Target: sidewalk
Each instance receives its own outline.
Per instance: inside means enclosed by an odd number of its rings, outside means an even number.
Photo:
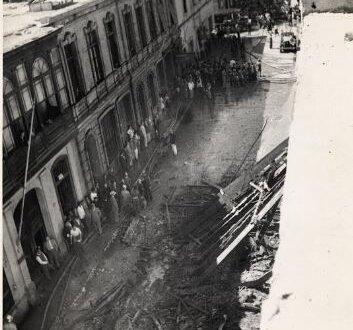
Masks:
[[[38,304],[32,308],[28,316],[18,328],[23,330],[32,329],[41,329],[41,325],[48,300],[52,299],[47,312],[47,320],[44,325],[43,330],[49,329],[49,325],[54,322],[58,312],[64,303],[62,299],[63,292],[67,294],[68,285],[70,291],[79,292],[78,297],[82,294],[81,289],[86,286],[88,282],[100,269],[102,262],[104,263],[103,254],[108,251],[116,240],[120,225],[108,220],[103,224],[103,233],[101,237],[97,236],[95,231],[91,231],[84,241],[85,256],[88,258],[88,264],[81,260],[77,260],[70,250],[61,263],[61,268],[52,275],[52,281],[42,278],[37,288],[38,294]],[[133,183],[140,177],[142,171],[150,166],[153,160],[159,156],[158,150],[160,147],[161,142],[154,139],[147,148],[140,153],[139,161],[134,164],[128,173]],[[172,126],[175,131],[179,126],[181,121],[191,104],[188,100],[182,100],[178,99],[170,105],[168,116],[164,114],[161,120],[163,129],[162,133],[169,130]],[[119,256],[114,264],[111,265],[113,269],[126,269],[127,274],[123,271],[121,274],[122,279],[131,277],[125,263],[133,264],[137,260],[138,254],[134,248],[122,246],[117,247],[119,251],[124,257]],[[105,287],[103,279],[97,293],[103,292]],[[112,277],[111,276],[106,277],[106,284],[108,288]],[[63,324],[59,325],[57,323],[55,329],[61,329],[66,328]],[[127,227],[132,219],[130,219],[125,224]],[[57,319],[56,323],[61,320]],[[70,281],[70,285],[66,284]]]

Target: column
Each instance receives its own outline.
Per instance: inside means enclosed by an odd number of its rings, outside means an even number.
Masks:
[[[41,190],[37,189],[36,190],[38,201],[40,206],[46,229],[49,235],[53,237],[57,240],[59,247],[61,251],[65,251],[63,237],[62,233],[63,229],[63,225],[64,221],[63,216],[58,199],[55,187],[51,173],[50,169],[46,169],[41,173],[39,174],[39,178],[42,189]]]
[[[31,278],[24,255],[21,244],[17,245],[18,233],[16,228],[12,210],[10,209],[10,205],[3,210],[3,240],[4,258],[4,267],[15,303],[17,303],[24,299],[31,304],[34,304],[36,300],[36,288],[34,283]]]
[[[83,174],[80,161],[78,155],[79,151],[76,144],[74,139],[67,145],[66,150],[67,148],[68,159],[70,167],[74,187],[78,201],[83,200],[87,191]]]

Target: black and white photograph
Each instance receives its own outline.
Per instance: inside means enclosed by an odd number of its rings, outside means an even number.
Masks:
[[[353,0],[2,0],[2,187],[2,330],[353,330]]]

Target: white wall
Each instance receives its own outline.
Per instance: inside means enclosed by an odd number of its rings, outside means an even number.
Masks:
[[[298,54],[297,66],[298,70],[298,85],[295,102],[294,119],[291,127],[288,160],[288,168],[281,211],[280,243],[273,270],[273,280],[268,300],[263,304],[261,330],[283,330],[287,329],[320,330],[332,329],[347,330],[353,329],[353,287],[352,283],[353,275],[352,257],[353,253],[353,105],[353,42],[344,41],[345,34],[353,30],[353,14],[312,14],[304,18],[301,50]]]

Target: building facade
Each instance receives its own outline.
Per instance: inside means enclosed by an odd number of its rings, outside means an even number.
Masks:
[[[173,82],[174,59],[173,48],[178,38],[177,17],[173,0],[91,1],[87,0],[56,10],[36,12],[42,24],[23,28],[20,22],[14,33],[4,33],[3,109],[3,243],[4,259],[3,272],[4,293],[3,297],[4,313],[11,312],[21,317],[36,300],[36,286],[41,276],[35,261],[35,250],[49,234],[57,240],[62,254],[67,253],[62,234],[65,216],[88,194],[90,188],[111,168],[118,174],[122,172],[119,156],[126,143],[126,134],[129,124],[137,130],[142,121],[152,118],[154,111],[158,110],[160,92],[168,90]],[[27,151],[32,119],[33,127],[21,236],[19,232]],[[32,16],[28,11],[27,18]]]
[[[214,6],[213,0],[175,0],[175,4],[177,15],[178,24],[180,31],[181,45],[183,53],[194,53],[199,56],[205,49],[205,45],[207,37],[213,28],[214,20],[213,10]]]

